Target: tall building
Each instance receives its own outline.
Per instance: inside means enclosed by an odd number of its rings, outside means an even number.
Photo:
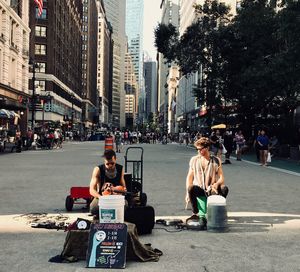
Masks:
[[[114,127],[120,128],[125,126],[125,101],[124,78],[124,65],[126,40],[125,29],[125,21],[126,1],[114,0],[103,0],[107,18],[110,23],[112,27],[113,51],[113,62],[112,85],[112,99],[111,114],[109,120],[110,125]]]
[[[81,120],[82,108],[82,101],[81,97],[82,93],[82,54],[81,50],[82,46],[81,35],[82,24],[81,17],[82,7],[81,0],[53,0],[51,1],[44,1],[44,5],[42,13],[40,17],[38,15],[38,10],[34,1],[30,1],[30,26],[31,30],[30,37],[30,55],[34,69],[31,74],[32,79],[30,83],[30,88],[41,98],[45,99],[45,103],[41,104],[37,98],[35,102],[36,118],[37,122],[48,121],[57,121],[69,123],[68,129],[73,125],[76,130]]]
[[[27,112],[26,101],[29,101],[28,80],[29,48],[29,35],[30,31],[29,24],[29,0],[17,1],[0,0],[0,84],[0,108],[1,112],[0,125],[0,129],[15,130],[16,127],[9,127],[12,123],[16,126],[19,125],[22,132],[27,131]]]
[[[144,0],[127,0],[126,9],[126,34],[128,38],[128,50],[132,57],[133,64],[134,66],[134,70],[138,84],[137,95],[139,101],[138,104],[139,109],[138,112],[139,118],[139,122],[142,122],[143,118],[144,108],[143,106],[145,102],[144,99],[144,95],[145,89],[144,89],[143,66],[143,31],[144,9]]]
[[[127,0],[126,9],[126,34],[128,38],[128,49],[132,57],[136,77],[138,82],[140,81],[143,74],[143,31],[144,9],[144,0]]]
[[[98,34],[97,36],[98,28],[98,12],[96,2],[96,0],[82,0],[83,7],[82,14],[82,95],[83,101],[82,105],[83,113],[83,121],[86,128],[91,128],[99,123],[99,97],[97,87],[97,50],[98,42],[97,44]]]
[[[175,129],[174,126],[174,112],[169,112],[173,108],[169,105],[168,101],[174,101],[172,100],[176,95],[176,86],[172,85],[168,85],[168,82],[175,80],[177,80],[176,76],[175,67],[178,71],[178,67],[173,63],[167,63],[162,54],[158,54],[158,100],[159,118],[160,128],[165,132],[173,133]],[[161,23],[166,24],[172,23],[177,29],[179,26],[179,0],[162,0],[160,7],[162,10],[162,16]],[[176,78],[170,78],[170,75],[174,75]],[[172,120],[168,117],[172,114]]]
[[[138,84],[134,70],[134,67],[131,54],[128,51],[128,46],[126,51],[125,58],[125,82],[124,88],[126,93],[125,96],[125,112],[126,124],[126,128],[132,129],[135,127],[136,121],[136,117],[138,110],[138,99],[137,94]]]
[[[157,79],[156,62],[151,61],[148,61],[144,62],[144,68],[145,88],[146,98],[145,109],[145,113],[147,119],[149,115],[151,112],[155,115],[157,112]]]
[[[112,28],[110,24],[107,19],[104,7],[103,1],[97,1],[98,11],[98,45],[97,68],[97,87],[99,99],[99,121],[101,126],[108,126],[109,120],[109,101],[111,101],[112,87],[112,77],[111,79],[112,71],[112,34]]]

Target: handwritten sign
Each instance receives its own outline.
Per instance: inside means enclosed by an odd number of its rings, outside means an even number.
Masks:
[[[88,248],[87,253],[87,267],[92,268],[92,267],[103,268],[125,268],[126,260],[127,233],[127,225],[119,223],[106,223],[104,224],[92,224],[90,229],[89,238]]]

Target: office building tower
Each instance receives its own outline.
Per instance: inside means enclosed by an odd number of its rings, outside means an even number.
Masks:
[[[154,115],[157,113],[157,79],[156,62],[151,61],[148,61],[144,62],[144,68],[145,88],[146,99],[145,108],[145,117],[148,119],[150,112]]]
[[[126,40],[125,29],[125,21],[126,1],[112,0],[103,0],[104,6],[106,13],[107,18],[110,23],[112,27],[113,53],[112,52],[113,57],[112,90],[112,99],[111,114],[109,120],[110,126],[117,128],[121,128],[125,126],[125,101],[124,78],[124,65]]]
[[[97,51],[98,41],[97,43],[98,35],[98,11],[96,3],[96,0],[82,0],[82,92],[82,96],[83,100],[82,104],[83,116],[83,120],[85,128],[91,128],[96,125],[97,127],[99,124],[99,97],[97,87]]]
[[[99,99],[99,117],[100,127],[104,126],[107,127],[109,122],[109,106],[111,106],[112,96],[112,47],[112,28],[110,24],[107,19],[104,7],[103,1],[97,1],[98,13],[98,45],[97,68],[97,87]]]
[[[51,1],[44,1],[41,16],[38,16],[38,9],[34,1],[30,1],[30,26],[31,30],[30,37],[30,56],[34,70],[31,75],[33,80],[30,83],[30,87],[43,101],[36,100],[36,118],[37,122],[50,121],[60,122],[65,129],[77,129],[81,121],[82,107],[82,35],[81,37],[82,23],[81,19],[82,5],[81,0],[53,0]]]

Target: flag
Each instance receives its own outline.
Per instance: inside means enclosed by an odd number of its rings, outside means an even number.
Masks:
[[[43,9],[43,0],[34,0],[34,1],[36,4],[38,8],[38,17],[40,17],[42,13]]]

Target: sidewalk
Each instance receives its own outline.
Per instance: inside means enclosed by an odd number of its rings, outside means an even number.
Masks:
[[[276,157],[272,157],[272,161],[273,162],[269,163],[268,162],[269,168],[276,168],[288,171],[294,172],[300,174],[300,163],[297,161],[284,158]],[[250,152],[242,155],[242,160],[247,161],[245,162],[250,162],[254,164],[260,165],[259,161],[258,163],[256,157],[256,155],[255,154]]]
[[[286,158],[276,157],[272,158],[272,162],[268,164],[270,169],[280,169],[286,173],[291,172],[297,173],[300,177],[300,162]],[[256,155],[256,154],[251,151],[247,153],[242,155],[242,160],[246,162],[260,166],[260,162],[257,162]],[[231,161],[235,161],[236,154],[232,154],[231,157]],[[193,149],[194,149],[194,145],[189,144],[187,147]]]

